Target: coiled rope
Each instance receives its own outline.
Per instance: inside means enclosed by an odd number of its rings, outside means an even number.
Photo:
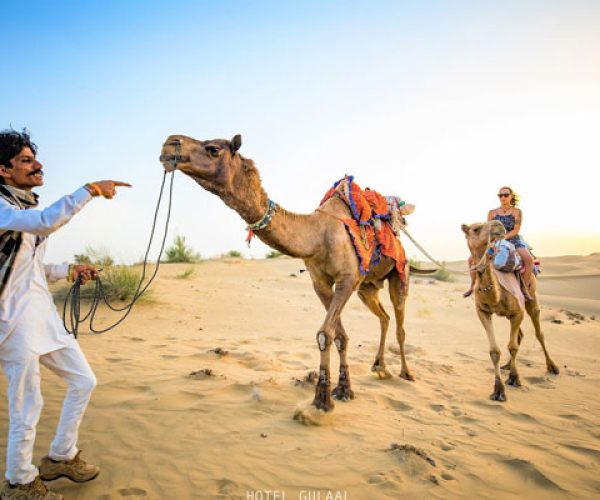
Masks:
[[[166,242],[171,212],[173,188],[174,171],[170,181],[168,206],[165,227],[160,249],[155,268],[147,283],[144,285],[150,250],[154,237],[161,203],[168,173],[166,170],[163,176],[149,240],[143,263],[142,273],[136,290],[130,302],[122,307],[113,306],[109,301],[101,278],[97,276],[95,282],[95,287],[89,311],[81,317],[81,291],[82,277],[78,276],[69,291],[65,300],[63,310],[63,323],[67,332],[77,338],[80,325],[89,320],[89,328],[92,333],[101,334],[113,329],[125,320],[130,313],[134,305],[146,291],[157,275],[160,265],[160,261]],[[124,312],[121,318],[110,326],[102,329],[95,329],[94,324],[98,307],[102,302],[110,309],[115,312]],[[174,156],[173,161],[174,167],[178,158],[178,151]]]

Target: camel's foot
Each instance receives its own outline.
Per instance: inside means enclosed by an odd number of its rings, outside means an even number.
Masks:
[[[378,362],[375,362],[372,367],[371,370],[372,372],[376,373],[379,379],[387,379],[392,378],[392,374],[388,370],[384,363],[382,364]]]
[[[510,373],[505,383],[514,387],[520,387],[521,385],[520,379],[518,373]]]
[[[333,410],[334,404],[332,400],[331,400],[329,384],[318,384],[316,390],[315,397],[313,401],[313,405],[318,409],[322,410],[326,412]]]
[[[501,370],[510,370],[511,368],[511,361],[509,360],[508,362],[500,367]]]
[[[499,401],[503,402],[506,401],[506,397],[504,385],[498,376],[495,380],[494,392],[490,395],[490,399],[495,401]]]
[[[404,379],[408,381],[414,382],[415,380],[415,378],[409,370],[405,369],[404,371],[403,369],[399,375],[399,377]]]
[[[560,371],[557,365],[552,361],[551,360],[548,364],[547,362],[547,369],[548,373],[552,374],[557,375],[561,372]]]
[[[354,393],[350,386],[346,385],[339,385],[333,389],[332,394],[333,399],[339,401],[343,401],[345,402],[354,399]]]

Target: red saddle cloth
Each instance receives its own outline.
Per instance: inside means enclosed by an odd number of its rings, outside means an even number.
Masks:
[[[332,197],[337,196],[348,205],[352,218],[340,218],[349,234],[359,261],[359,270],[362,275],[368,274],[369,270],[380,262],[382,255],[391,258],[395,261],[397,270],[403,283],[406,279],[405,272],[406,257],[404,249],[401,243],[394,233],[390,224],[386,198],[374,190],[367,189],[363,190],[354,181],[353,176],[347,176],[337,182],[330,188],[321,201],[320,206]]]

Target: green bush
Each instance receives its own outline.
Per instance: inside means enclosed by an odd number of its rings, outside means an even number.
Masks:
[[[420,269],[421,263],[414,258],[410,258],[409,260],[409,264],[412,268],[419,269]]]
[[[441,267],[431,276],[435,279],[439,281],[446,282],[453,282],[454,278],[450,272],[442,262],[442,267]]]
[[[240,252],[236,250],[231,250],[225,254],[226,257],[237,258],[241,258],[242,256],[241,252]]]
[[[268,259],[272,259],[277,258],[283,255],[281,252],[274,250],[270,251],[264,256]]]
[[[177,280],[178,279],[187,279],[191,277],[195,274],[195,269],[192,267],[190,267],[186,269],[186,270],[179,274],[175,276]]]
[[[113,266],[114,264],[114,259],[106,249],[102,248],[94,248],[90,246],[86,246],[83,253],[74,255],[74,263],[79,264],[92,265],[103,268]]]
[[[110,301],[118,300],[127,301],[132,299],[137,290],[141,276],[141,269],[129,266],[113,266],[105,269],[99,274],[106,297]],[[89,281],[81,287],[80,296],[82,301],[91,301],[94,295],[96,285],[94,281]],[[71,283],[67,283],[54,290],[53,295],[55,301],[63,303],[72,285]],[[151,287],[144,294],[140,300],[151,301]]]
[[[185,236],[177,235],[174,240],[173,244],[165,250],[166,256],[166,262],[173,263],[183,263],[181,262],[190,263],[197,262],[201,260],[200,254],[194,252],[192,248],[188,247],[185,242]]]

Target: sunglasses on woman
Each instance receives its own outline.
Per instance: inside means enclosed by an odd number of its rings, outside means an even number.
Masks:
[[[510,193],[500,193],[499,192],[498,197],[509,197],[510,195]]]

